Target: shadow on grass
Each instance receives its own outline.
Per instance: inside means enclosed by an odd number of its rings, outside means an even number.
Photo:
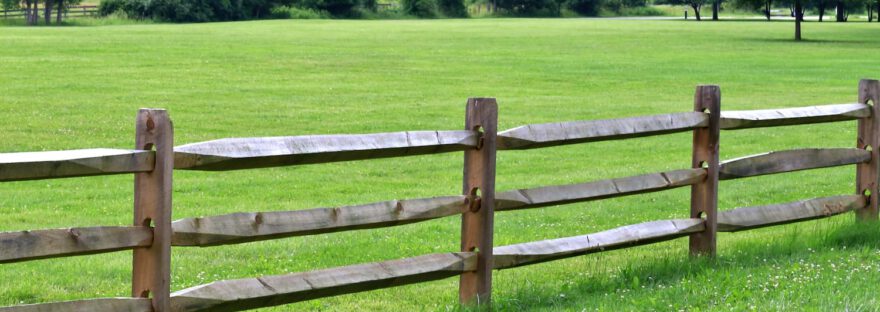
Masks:
[[[817,39],[805,38],[800,41],[793,40],[793,34],[791,38],[760,38],[756,37],[752,38],[743,38],[747,41],[759,42],[774,43],[792,43],[809,44],[811,43],[824,44],[853,45],[880,44],[877,40],[850,40],[828,39]]]
[[[660,256],[654,255],[644,256],[640,259],[628,259],[617,274],[612,274],[605,270],[600,269],[563,290],[542,287],[539,280],[529,286],[535,287],[523,287],[511,297],[502,299],[495,304],[499,310],[516,310],[524,308],[575,309],[582,309],[583,300],[564,300],[559,297],[560,291],[591,296],[613,293],[619,289],[630,289],[637,288],[640,281],[648,284],[649,278],[651,284],[676,285],[695,276],[718,274],[726,269],[736,269],[766,266],[770,264],[792,260],[809,254],[811,249],[824,249],[828,252],[841,252],[833,250],[845,247],[849,250],[857,250],[865,248],[880,248],[880,227],[857,223],[853,223],[851,218],[832,221],[828,229],[813,228],[808,234],[803,226],[787,227],[782,234],[774,236],[772,240],[755,241],[754,239],[724,244],[723,239],[719,246],[719,255],[716,259],[698,258],[687,259],[684,255],[676,255],[678,250],[666,252],[660,251]],[[605,265],[601,262],[609,260],[594,256],[597,261],[591,261],[590,269]],[[679,239],[674,242],[684,242],[686,239]]]

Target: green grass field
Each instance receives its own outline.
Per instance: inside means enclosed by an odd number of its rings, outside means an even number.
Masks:
[[[805,23],[805,42],[791,42],[793,24],[780,22],[736,22],[628,21],[581,19],[478,19],[472,20],[353,21],[349,20],[272,21],[207,24],[42,28],[0,27],[0,153],[98,147],[133,148],[134,116],[139,107],[166,107],[174,120],[177,144],[229,137],[462,129],[467,97],[497,97],[500,107],[500,129],[528,123],[619,117],[691,110],[695,84],[721,84],[724,109],[753,109],[855,102],[859,78],[880,78],[878,23]],[[877,310],[880,305],[875,287],[880,279],[880,231],[876,225],[855,223],[853,214],[833,218],[720,236],[716,261],[689,260],[686,239],[496,272],[494,296],[497,310],[593,311],[666,310]],[[460,192],[462,154],[454,154],[219,173],[175,171],[174,218],[247,211],[290,210],[452,194]],[[214,248],[174,248],[173,290],[218,280],[276,274],[458,250],[459,218],[449,218],[399,227],[293,238]],[[690,134],[684,134],[498,154],[497,190],[587,181],[688,167],[690,163]],[[0,185],[0,231],[129,224],[132,217],[132,179],[131,175],[6,183]],[[644,221],[688,217],[688,189],[496,215],[496,245],[578,235]],[[128,295],[131,252],[0,265],[0,305]],[[851,193],[854,189],[854,166],[721,182],[720,207],[724,209]],[[457,309],[457,278],[440,281],[304,302],[265,311],[329,310],[445,311]],[[856,122],[722,132],[721,159],[797,147],[854,147]]]

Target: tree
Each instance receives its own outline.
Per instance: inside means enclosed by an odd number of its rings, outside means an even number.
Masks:
[[[836,19],[837,22],[847,22],[851,10],[862,7],[866,2],[871,0],[837,0],[836,5],[837,6]]]
[[[30,1],[33,6],[31,10],[30,11],[31,13],[28,24],[30,25],[34,25],[38,24],[39,20],[40,19],[38,5],[39,7],[39,0],[30,0]]]
[[[819,22],[824,21],[824,16],[828,8],[835,4],[830,0],[807,0],[806,5],[816,10],[819,15]]]
[[[700,12],[703,5],[707,3],[707,2],[711,0],[672,0],[668,3],[676,5],[686,5],[691,7],[694,11],[695,17],[698,21],[702,21]]]
[[[846,6],[845,1],[841,0],[838,0],[836,6],[836,21],[839,22],[846,22],[848,17],[848,14],[846,14]]]
[[[51,0],[43,0],[45,1],[44,6],[44,12],[45,24],[47,25],[51,24],[52,19],[51,16],[53,8],[53,1]]]
[[[724,0],[714,0],[712,3],[712,20],[716,22],[719,18],[719,13],[721,5],[722,1]]]
[[[868,20],[869,23],[873,21],[873,4],[871,3],[866,3],[867,8]],[[879,16],[878,18],[880,18]]]
[[[804,14],[804,7],[802,1],[804,0],[796,0],[794,5],[795,9],[795,40],[798,41],[802,40],[801,29],[801,24],[803,20]]]

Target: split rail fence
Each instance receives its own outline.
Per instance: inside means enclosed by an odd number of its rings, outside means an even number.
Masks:
[[[94,16],[98,14],[98,6],[94,5],[83,5],[79,6],[67,6],[63,11],[64,18],[71,17]],[[0,18],[22,18],[27,14],[27,10],[23,8],[18,9],[0,10]],[[44,7],[39,7],[37,9],[41,15],[45,9]],[[53,15],[55,12],[53,9]]]
[[[880,81],[861,80],[857,103],[752,111],[720,111],[720,88],[709,85],[696,87],[694,111],[688,112],[619,119],[533,124],[497,132],[497,102],[490,98],[468,99],[464,131],[413,131],[392,133],[223,139],[173,147],[173,126],[166,110],[141,109],[137,117],[135,150],[98,149],[0,154],[0,181],[12,181],[134,173],[134,225],[38,230],[0,233],[0,263],[128,250],[133,250],[132,297],[96,299],[5,307],[2,311],[236,311],[460,276],[460,300],[464,305],[490,302],[493,271],[690,236],[690,254],[712,256],[716,253],[716,233],[738,231],[821,218],[853,211],[859,220],[878,220],[878,166]],[[172,170],[216,171],[249,169],[464,151],[463,190],[461,195],[380,202],[356,206],[289,211],[253,212],[171,220]],[[170,292],[170,266],[172,246],[216,246],[315,234],[402,225],[449,216],[461,216],[461,251],[299,273],[221,281]],[[691,168],[592,182],[495,192],[495,151],[519,150],[675,133],[693,131]],[[504,246],[493,246],[493,218],[496,213],[653,192],[689,186],[692,194],[688,217],[635,224],[591,234]],[[773,205],[718,211],[718,181],[841,165],[856,165],[856,193]],[[719,162],[719,130],[728,130],[832,122],[858,119],[858,136],[855,148],[825,148],[786,150]]]

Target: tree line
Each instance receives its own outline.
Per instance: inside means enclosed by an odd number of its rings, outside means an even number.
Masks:
[[[376,14],[378,6],[377,0],[102,0],[99,9],[99,14],[105,16],[117,14],[131,19],[149,19],[172,22],[206,22],[291,17],[289,10],[304,10],[315,13],[318,17],[355,18]],[[467,5],[484,5],[491,14],[511,16],[562,16],[564,11],[584,16],[596,16],[603,12],[614,14],[625,14],[627,9],[639,8],[650,11],[647,0],[400,0],[400,14],[424,18],[445,17],[468,17]],[[711,6],[713,20],[718,20],[722,4],[762,13],[769,21],[772,17],[772,7],[788,7],[791,16],[795,17],[797,37],[805,11],[810,10],[818,13],[820,22],[825,19],[826,13],[833,10],[837,22],[846,22],[851,12],[868,11],[869,21],[873,21],[874,11],[880,12],[880,0],[654,0],[656,4],[684,5],[693,9],[697,20],[703,20],[702,8]],[[24,8],[27,24],[34,25],[39,22],[41,11],[46,24],[51,24],[53,9],[56,13],[56,23],[61,23],[65,8],[82,0],[0,0],[4,8]]]
[[[100,15],[105,16],[116,14],[135,19],[151,19],[172,22],[197,22],[228,21],[279,17],[283,17],[284,11],[291,8],[318,12],[320,17],[349,18],[375,15],[378,9],[377,0],[102,0],[98,10]],[[486,4],[497,15],[520,16],[543,16],[547,17],[560,16],[566,11],[585,16],[596,16],[603,10],[617,14],[626,8],[647,7],[647,0],[400,0],[400,14],[424,18],[447,17],[468,17],[467,6],[471,4]]]
[[[875,12],[880,12],[880,0],[766,0],[733,0],[728,3],[736,7],[762,13],[767,20],[771,20],[773,6],[788,8],[789,16],[802,20],[806,11],[810,10],[817,14],[820,22],[824,20],[827,12],[834,11],[836,22],[847,22],[851,12],[867,12],[869,22],[873,22]],[[711,5],[712,13],[712,20],[718,20],[719,11],[725,0],[661,0],[656,3],[688,6],[693,9],[696,20],[702,20],[702,7]]]
[[[809,10],[815,11],[819,16],[819,22],[823,22],[827,11],[834,9],[836,22],[847,22],[851,12],[867,12],[869,22],[873,22],[875,10],[878,15],[876,22],[880,22],[880,0],[775,0],[730,0],[734,6],[762,12],[768,21],[772,18],[772,9],[774,5],[788,8],[790,17],[795,18],[795,40],[802,40],[801,24],[804,20],[805,12]],[[712,9],[712,20],[718,20],[719,11],[724,0],[660,0],[667,4],[684,5],[691,7],[694,11],[695,17],[698,21],[702,20],[701,13],[702,6],[711,5]]]

